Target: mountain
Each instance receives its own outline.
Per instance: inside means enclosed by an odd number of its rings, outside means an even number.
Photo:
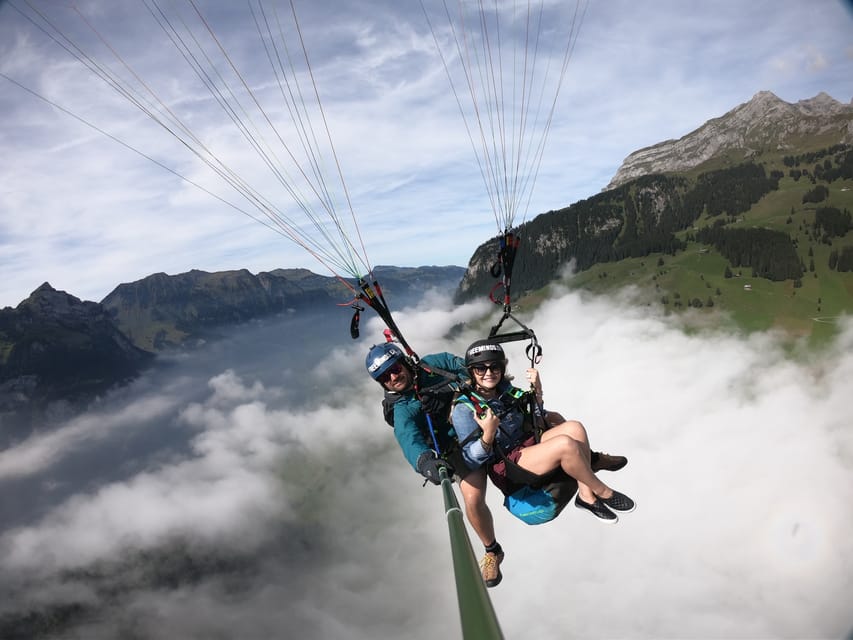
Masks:
[[[34,409],[58,400],[72,401],[97,394],[118,383],[134,377],[151,362],[152,354],[136,347],[118,328],[107,310],[100,304],[82,301],[72,295],[53,289],[48,283],[44,283],[15,308],[0,309],[0,416],[25,408]]]
[[[82,301],[45,283],[15,308],[0,308],[0,444],[26,436],[33,428],[46,426],[52,416],[64,416],[75,411],[109,388],[133,379],[154,361],[156,351],[195,346],[227,327],[279,313],[334,308],[353,299],[352,291],[336,278],[317,275],[305,269],[280,269],[255,275],[246,270],[212,273],[196,270],[172,276],[159,272],[134,283],[121,284],[100,303]],[[401,305],[416,300],[429,288],[445,289],[450,296],[466,269],[455,266],[428,266],[413,268],[378,266],[373,271],[390,305]]]
[[[314,304],[331,303],[336,297],[342,297],[344,287],[330,278],[324,278],[304,269],[281,270],[255,275],[245,270],[210,273],[198,270],[176,275],[157,273],[136,282],[121,284],[101,301],[127,337],[139,347],[152,351],[174,348],[209,337],[214,328],[243,322],[292,308],[300,308]]]
[[[613,187],[564,208],[543,213],[515,229],[522,242],[512,276],[512,300],[548,295],[540,290],[555,281],[597,293],[630,288],[643,306],[661,305],[668,311],[695,309],[722,311],[715,319],[732,319],[741,330],[781,329],[789,335],[821,340],[832,336],[837,318],[853,312],[853,147],[853,107],[839,103],[825,94],[790,105],[763,91],[752,100],[707,123],[688,136],[632,154],[612,180]],[[498,253],[497,239],[491,239],[475,250],[455,297],[457,303],[488,294],[496,282],[490,271]]]
[[[578,273],[571,282],[594,290],[633,283],[652,293],[643,303],[662,304],[668,309],[712,307],[738,312],[736,293],[744,290],[740,277],[763,280],[775,287],[757,308],[752,302],[745,321],[758,328],[768,328],[766,316],[791,316],[786,322],[800,332],[811,332],[813,316],[853,312],[853,238],[850,211],[853,207],[853,106],[842,104],[824,94],[789,105],[768,92],[760,92],[752,99],[677,141],[668,141],[631,154],[611,181],[611,188],[572,205],[537,216],[516,230],[523,241],[512,277],[514,300],[541,289],[573,267]],[[172,276],[161,273],[118,286],[100,304],[82,301],[45,284],[16,308],[0,310],[0,411],[56,399],[91,396],[113,384],[134,377],[151,359],[152,352],[198,345],[226,327],[267,316],[350,302],[354,295],[341,281],[300,269],[280,269],[255,275],[246,270],[211,273],[196,270]],[[490,273],[498,250],[495,238],[478,247],[465,270],[460,267],[374,268],[392,307],[403,306],[431,287],[455,288],[457,302],[487,295],[496,280]]]
[[[154,352],[197,344],[215,335],[217,329],[273,314],[323,306],[333,307],[353,299],[353,293],[338,278],[321,276],[304,269],[278,269],[254,275],[246,270],[210,273],[197,270],[172,276],[158,273],[132,283],[121,284],[102,301],[119,327],[138,347]],[[425,266],[414,268],[376,266],[374,273],[389,301],[400,303],[413,299],[427,289],[435,287],[453,290],[465,272],[465,268],[453,266]]]
[[[729,156],[736,161],[746,161],[768,150],[796,153],[805,144],[828,147],[834,144],[853,144],[853,104],[840,103],[825,93],[793,104],[785,102],[769,91],[760,91],[749,101],[736,107],[721,117],[710,120],[694,131],[676,140],[668,140],[634,152],[627,157],[606,188],[613,189],[641,176],[657,173],[686,172],[714,158]]]

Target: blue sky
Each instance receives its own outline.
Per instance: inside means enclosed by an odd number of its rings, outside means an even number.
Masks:
[[[807,2],[616,2],[590,2],[556,106],[552,128],[526,218],[600,192],[631,151],[685,134],[767,89],[791,103],[824,91],[843,103],[853,99],[853,11],[839,0]],[[245,268],[253,272],[298,266],[329,274],[308,252],[0,77],[0,265],[0,306],[15,306],[44,281],[86,300],[101,300],[119,283],[137,280],[155,272],[178,273],[194,268],[210,271]],[[302,32],[367,257],[372,265],[466,264],[475,248],[498,231],[462,120],[419,3],[382,2],[295,2]],[[15,11],[18,0],[0,5],[0,72],[225,197],[229,188],[124,99],[116,95]],[[292,207],[291,196],[263,179],[255,161],[234,143],[233,128],[187,78],[186,69],[140,2],[77,2],[80,11],[136,71],[244,176],[259,180],[258,189],[283,208]],[[198,4],[253,88],[270,84],[257,60],[260,42],[244,5],[234,5],[224,15],[215,2]],[[105,51],[80,18],[56,2],[35,2],[61,29],[92,50]]]

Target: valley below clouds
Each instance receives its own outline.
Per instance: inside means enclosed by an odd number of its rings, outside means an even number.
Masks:
[[[291,315],[238,327],[229,337],[193,352],[166,357],[133,384],[100,399],[90,411],[0,450],[0,636],[7,638],[452,638],[461,637],[446,521],[440,491],[422,480],[406,463],[380,410],[381,390],[363,371],[366,349],[383,339],[381,321],[364,313],[360,340],[349,339],[347,312],[335,310],[312,315]],[[850,382],[853,378],[853,323],[848,319],[835,343],[819,353],[785,349],[775,334],[734,335],[718,331],[684,332],[676,316],[661,316],[625,302],[559,291],[524,322],[534,329],[545,352],[540,365],[547,407],[585,423],[594,449],[628,456],[628,467],[602,479],[637,500],[638,509],[608,528],[570,506],[552,523],[530,528],[503,510],[500,493],[490,486],[489,499],[505,554],[502,585],[489,591],[506,638],[840,638],[853,631],[853,508],[853,427],[850,416]],[[418,353],[459,352],[489,329],[479,318],[497,311],[480,304],[452,307],[439,297],[428,297],[420,307],[395,311],[396,320]],[[523,343],[508,345],[511,371],[520,376],[526,366]]]

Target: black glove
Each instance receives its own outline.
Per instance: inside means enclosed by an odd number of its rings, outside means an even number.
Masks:
[[[423,410],[432,416],[446,419],[450,412],[451,407],[456,394],[455,389],[445,385],[436,389],[429,389],[422,392],[419,397]]]
[[[437,457],[436,453],[432,450],[426,450],[418,457],[416,465],[418,472],[435,485],[439,485],[441,482],[439,475],[439,469],[443,467],[449,470],[448,472],[452,473],[450,466],[442,459]]]
[[[427,391],[421,394],[419,397],[423,410],[427,413],[433,416],[441,415],[448,405],[445,399],[437,394],[436,393]]]

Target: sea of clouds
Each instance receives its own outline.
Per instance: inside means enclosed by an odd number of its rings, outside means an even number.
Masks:
[[[349,340],[348,319],[329,313],[250,324],[201,351],[169,357],[135,383],[104,398],[90,411],[0,452],[0,629],[13,629],[53,615],[62,638],[455,638],[461,636],[446,522],[440,490],[423,482],[406,464],[380,411],[381,390],[363,371],[368,346],[382,340],[382,324],[374,317],[363,323],[361,340]],[[677,319],[620,301],[558,291],[532,315],[524,317],[545,349],[541,368],[546,406],[585,423],[594,449],[629,456],[629,466],[601,479],[636,499],[639,508],[608,527],[570,506],[553,523],[529,528],[503,509],[498,491],[489,491],[499,539],[506,552],[503,583],[489,592],[506,638],[840,638],[853,630],[853,428],[849,402],[853,375],[853,323],[844,319],[838,340],[819,353],[786,349],[774,334],[734,335],[721,331],[685,332]],[[394,314],[407,339],[421,355],[442,350],[460,353],[489,326],[477,320],[495,311],[479,304],[454,307],[438,296]],[[510,370],[520,374],[526,365],[522,344],[509,345]],[[467,328],[447,340],[448,330],[464,322]]]

